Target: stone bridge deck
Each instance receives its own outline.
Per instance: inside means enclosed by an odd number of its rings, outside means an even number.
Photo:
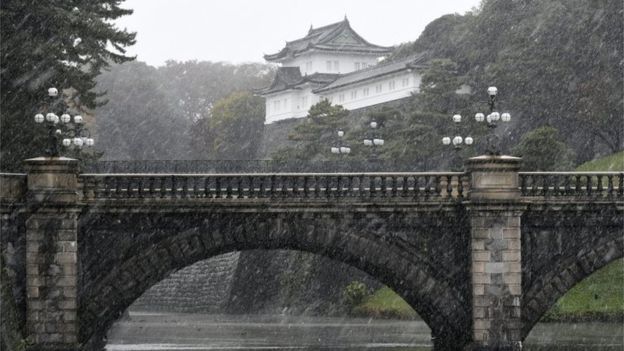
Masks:
[[[542,314],[573,285],[612,260],[623,256],[624,172],[517,172],[519,159],[504,157],[474,157],[467,172],[176,174],[78,174],[72,159],[31,159],[29,174],[0,174],[0,211],[2,215],[2,252],[16,278],[13,297],[24,306],[24,333],[41,349],[97,350],[108,327],[140,294],[174,270],[221,253],[254,248],[305,250],[339,260],[367,272],[399,293],[430,325],[436,349],[510,349],[519,345]]]

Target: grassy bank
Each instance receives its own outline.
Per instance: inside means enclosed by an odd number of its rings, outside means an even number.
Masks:
[[[613,321],[624,321],[624,259],[619,259],[604,267],[579,283],[561,298],[557,302],[543,317],[541,321],[579,321],[590,320]]]
[[[387,287],[382,287],[368,297],[359,305],[352,310],[352,314],[356,316],[379,318],[410,319],[416,318],[417,316],[416,312],[400,297],[389,288]]]
[[[607,156],[603,158],[591,161],[583,164],[576,168],[577,171],[620,171],[624,170],[624,151],[618,153]]]

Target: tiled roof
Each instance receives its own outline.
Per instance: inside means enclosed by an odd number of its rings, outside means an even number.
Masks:
[[[339,74],[320,73],[314,73],[316,74],[302,76],[299,67],[279,67],[277,71],[274,79],[270,86],[264,89],[256,91],[256,94],[265,95],[290,89],[295,89],[302,84],[306,83],[310,83],[322,86],[332,82],[339,77]]]
[[[365,53],[378,53],[380,56],[391,52],[393,48],[380,46],[369,43],[360,36],[351,28],[346,18],[342,21],[314,29],[311,28],[306,36],[293,41],[287,42],[285,47],[277,53],[264,56],[265,60],[270,61],[278,61],[286,57],[293,57],[312,49],[327,51],[356,52]]]
[[[427,54],[420,54],[405,59],[383,63],[360,70],[345,74],[336,79],[332,82],[316,89],[314,93],[327,91],[378,77],[409,69],[417,69],[425,66],[426,58]]]

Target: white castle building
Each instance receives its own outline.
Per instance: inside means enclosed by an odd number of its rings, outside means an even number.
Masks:
[[[311,28],[305,37],[286,43],[285,47],[277,53],[264,56],[265,60],[281,64],[271,85],[257,93],[266,98],[266,124],[287,119],[305,117],[311,106],[324,99],[350,110],[361,108],[407,97],[419,91],[424,60],[423,56],[385,63],[377,63],[385,56],[391,52],[394,48],[375,45],[366,41],[351,28],[346,17],[343,21],[315,29]]]

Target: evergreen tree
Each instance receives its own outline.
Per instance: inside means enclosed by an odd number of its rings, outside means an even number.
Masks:
[[[2,37],[0,44],[0,100],[2,112],[0,119],[0,169],[7,171],[19,170],[22,160],[43,154],[46,132],[34,126],[33,117],[42,101],[46,98],[46,89],[53,86],[66,93],[72,93],[65,98],[82,107],[91,108],[96,107],[95,78],[110,62],[123,62],[133,59],[125,55],[125,47],[134,44],[135,34],[115,28],[113,20],[133,12],[120,7],[121,0],[77,0],[55,1],[21,0],[3,0],[0,4],[0,30]]]
[[[305,120],[294,128],[293,132],[289,135],[289,139],[297,143],[294,147],[280,150],[271,156],[277,160],[288,160],[321,161],[335,159],[336,156],[330,152],[330,147],[337,144],[337,131],[341,129],[347,132],[349,111],[338,105],[332,105],[328,100],[324,99],[311,107]]]
[[[569,147],[561,140],[557,129],[549,126],[542,126],[522,136],[519,144],[513,149],[512,153],[523,158],[522,166],[525,171],[545,171],[564,170],[571,169],[572,165],[573,154]]]

